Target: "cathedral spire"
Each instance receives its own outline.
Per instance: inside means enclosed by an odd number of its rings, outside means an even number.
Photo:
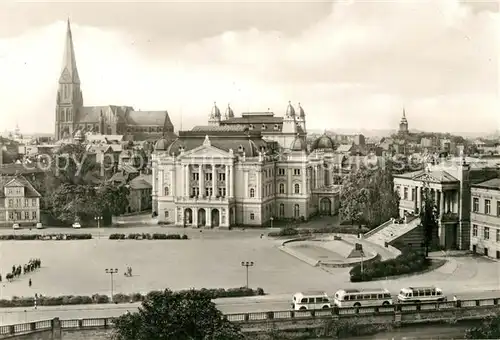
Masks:
[[[76,60],[73,42],[70,21],[68,17],[67,24],[67,31],[66,35],[64,51],[62,69],[61,76],[59,82],[62,83],[69,83],[80,84],[80,81],[78,73],[76,64]]]

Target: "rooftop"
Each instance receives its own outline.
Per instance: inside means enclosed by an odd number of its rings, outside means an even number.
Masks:
[[[493,189],[500,190],[500,178],[494,178],[481,183],[473,184],[472,187],[489,189]]]

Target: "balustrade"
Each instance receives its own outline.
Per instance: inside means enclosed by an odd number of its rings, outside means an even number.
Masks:
[[[359,317],[366,315],[395,314],[394,320],[412,318],[411,314],[420,313],[434,313],[440,310],[459,309],[474,309],[479,310],[493,307],[498,308],[499,301],[498,297],[493,299],[464,300],[435,303],[405,304],[397,304],[390,306],[373,307],[373,306],[362,307],[342,308],[334,307],[330,309],[312,310],[300,310],[274,311],[250,313],[226,314],[225,317],[229,321],[242,324],[247,323],[256,323],[274,320],[278,322],[289,320],[304,320],[318,318],[326,318],[334,316],[342,318],[346,318],[356,315]],[[47,320],[11,325],[0,326],[0,338],[9,337],[18,334],[24,334],[53,329],[55,324],[60,325],[61,329],[78,329],[101,328],[112,327],[114,318],[92,318],[88,319],[81,319],[61,320],[59,324],[51,320]],[[420,314],[428,316],[429,321],[436,317],[434,314]],[[421,317],[424,321],[427,317]]]

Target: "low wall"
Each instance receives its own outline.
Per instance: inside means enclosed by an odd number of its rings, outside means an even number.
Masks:
[[[500,311],[500,299],[480,299],[453,302],[410,304],[399,304],[390,306],[349,308],[335,308],[322,310],[286,311],[275,311],[251,313],[229,314],[225,316],[228,320],[237,324],[247,333],[259,333],[269,330],[299,330],[325,327],[325,323],[337,320],[345,320],[358,325],[391,325],[397,327],[402,325],[443,322],[454,322],[470,320],[481,320],[488,316],[498,315]],[[104,339],[110,334],[113,323],[113,318],[97,318],[93,319],[63,320],[55,319],[8,326],[0,326],[0,339],[55,340],[65,339],[65,335],[71,334],[71,340],[80,338]]]

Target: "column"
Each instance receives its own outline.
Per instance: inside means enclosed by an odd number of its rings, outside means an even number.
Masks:
[[[152,172],[152,191],[153,195],[157,195],[157,180],[156,176],[157,172],[156,168],[153,167]]]
[[[420,213],[422,206],[422,189],[421,187],[417,187],[417,192],[418,210]]]
[[[412,190],[413,197],[412,197],[414,201],[414,212],[416,213],[418,212],[418,208],[417,195],[418,187],[415,186]]]
[[[256,197],[260,199],[262,198],[262,172],[261,170],[257,170],[255,174],[256,176],[256,184],[257,188],[256,193]]]
[[[212,197],[214,197],[218,195],[218,177],[216,166],[213,162],[212,165]]]
[[[249,196],[249,180],[248,175],[249,177],[248,170],[244,170],[244,188],[245,198],[248,198]]]
[[[184,168],[184,195],[182,196],[190,196],[190,191],[189,193],[190,185],[190,178],[189,169],[189,165],[185,165]]]
[[[302,169],[302,184],[300,189],[301,189],[300,193],[303,195],[304,195],[308,192],[307,189],[307,167],[306,167]]]
[[[193,207],[192,210],[192,226],[196,228],[197,226],[198,228],[198,209]]]
[[[169,192],[171,196],[177,196],[176,191],[175,174],[175,170],[173,167],[170,171],[170,187]]]
[[[318,188],[318,166],[315,166],[314,169],[314,184],[315,188]]]
[[[204,164],[200,164],[199,167],[199,191],[200,189],[199,196],[200,198],[205,196],[205,179]]]
[[[443,214],[443,209],[440,208],[443,206],[443,203],[441,202],[439,204],[440,209],[439,213],[438,228],[438,233],[439,243],[442,247],[446,245],[446,232],[445,225],[442,220]],[[440,196],[442,202],[443,200],[444,202],[444,192],[445,191],[441,190],[441,194]]]
[[[225,182],[226,196],[230,196],[229,181],[229,166],[227,165],[225,165]]]
[[[228,192],[230,198],[234,197],[234,167],[235,166],[231,165],[229,167],[229,188],[228,186],[229,194]]]
[[[179,217],[179,211],[177,210],[181,209],[182,213],[183,212],[182,208],[175,208],[174,211],[174,225],[180,225],[179,220],[178,215]]]
[[[443,215],[445,211],[444,202],[445,204],[445,194],[444,190],[441,190],[440,193],[439,210],[439,220],[441,220]]]
[[[165,195],[164,184],[165,180],[164,179],[164,172],[165,171],[161,170],[159,171],[158,172],[158,182],[159,196],[163,196]]]
[[[206,223],[205,227],[210,228],[211,228],[212,224],[212,208],[207,208],[206,210],[205,208],[206,219]]]

